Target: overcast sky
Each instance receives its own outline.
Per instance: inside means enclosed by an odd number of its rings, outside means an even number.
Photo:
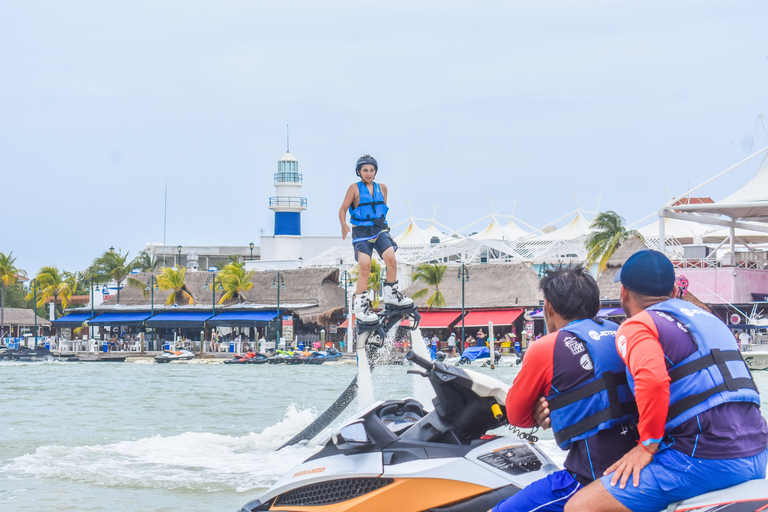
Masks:
[[[388,185],[391,224],[439,204],[435,219],[458,230],[490,212],[490,205],[508,215],[515,200],[517,218],[540,227],[570,212],[578,203],[617,211],[631,223],[657,210],[669,197],[680,194],[768,144],[757,115],[768,111],[768,4],[764,1],[446,1],[144,1],[120,2],[4,0],[0,2],[0,167],[3,176],[0,251],[16,255],[17,265],[34,275],[43,264],[78,271],[111,245],[135,255],[149,242],[162,242],[164,185],[168,185],[167,238],[168,245],[246,245],[274,227],[267,199],[274,194],[273,175],[286,148],[286,124],[290,125],[290,150],[298,159],[309,207],[302,215],[304,235],[338,235],[337,212],[347,186],[355,180],[354,161],[364,152],[373,154],[381,165],[377,179]],[[739,188],[755,173],[755,165],[730,174],[704,193],[718,200]]]

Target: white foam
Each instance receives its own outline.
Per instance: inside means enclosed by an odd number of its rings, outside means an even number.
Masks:
[[[158,435],[132,441],[123,441],[112,444],[73,447],[54,445],[41,446],[33,453],[14,458],[5,466],[5,470],[32,475],[87,483],[105,487],[155,488],[176,489],[180,488],[211,491],[232,490],[239,492],[268,487],[284,474],[315,451],[317,447],[307,443],[296,445],[276,452],[275,450],[313,420],[315,415],[311,410],[299,410],[291,404],[282,421],[259,432],[237,437],[209,433],[189,432],[174,436],[165,437]]]
[[[432,410],[432,400],[435,396],[434,390],[427,379],[419,375],[412,375],[413,381],[414,398],[420,402],[425,409]],[[411,342],[412,348],[415,354],[429,361],[431,358],[430,354],[425,345],[423,337],[419,328],[411,331]]]

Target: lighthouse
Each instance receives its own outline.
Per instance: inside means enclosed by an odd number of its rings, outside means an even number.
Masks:
[[[288,151],[278,160],[278,168],[274,176],[275,195],[269,199],[269,208],[275,212],[274,221],[274,259],[298,259],[301,255],[301,212],[307,208],[307,198],[301,197],[302,175],[298,170],[298,160]]]

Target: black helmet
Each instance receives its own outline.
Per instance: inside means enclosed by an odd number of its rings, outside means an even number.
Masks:
[[[365,154],[359,158],[356,163],[356,174],[360,177],[360,170],[362,166],[366,164],[370,164],[374,166],[375,170],[378,171],[378,165],[376,159],[369,154]]]

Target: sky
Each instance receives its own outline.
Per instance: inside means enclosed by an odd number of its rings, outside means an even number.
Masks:
[[[111,246],[135,256],[147,243],[162,242],[165,228],[167,245],[258,245],[261,230],[271,235],[274,213],[267,208],[278,160],[286,150],[286,126],[290,124],[290,150],[298,160],[309,208],[301,215],[304,235],[339,235],[338,210],[346,189],[355,180],[354,163],[362,153],[371,153],[379,162],[378,180],[389,187],[390,224],[402,223],[410,214],[468,232],[483,229],[488,220],[468,226],[493,210],[539,228],[576,209],[617,211],[631,224],[657,211],[661,205],[768,144],[759,115],[768,111],[768,3],[758,0],[606,1],[293,1],[0,1],[0,171],[2,178],[0,252],[13,252],[18,267],[33,275],[44,265],[80,271]],[[700,192],[717,200],[742,187],[756,171],[756,163],[738,169]]]

